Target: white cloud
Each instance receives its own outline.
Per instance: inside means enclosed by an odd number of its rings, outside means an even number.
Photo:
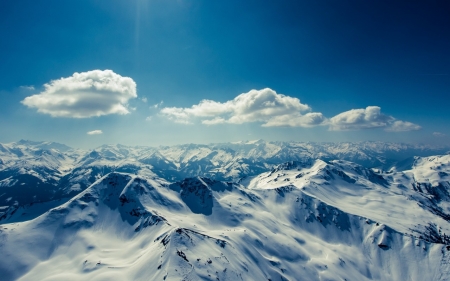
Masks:
[[[302,104],[298,98],[278,94],[272,90],[267,88],[260,90],[253,90],[242,94],[233,99],[223,103],[211,100],[202,100],[200,103],[187,108],[173,107],[166,107],[159,110],[161,115],[175,122],[185,124],[192,124],[193,120],[200,119],[202,124],[209,125],[226,124],[240,124],[252,122],[261,122],[263,127],[278,127],[282,126],[297,127],[311,127],[327,125],[331,131],[341,131],[383,128],[387,131],[394,132],[410,131],[422,129],[419,125],[410,122],[398,120],[391,116],[382,113],[380,107],[376,106],[369,106],[364,109],[353,109],[339,114],[329,119],[319,112],[310,112],[311,108],[307,104]],[[159,104],[153,107],[158,107]]]
[[[438,137],[442,137],[446,136],[446,134],[439,132],[433,132],[433,136]]]
[[[322,113],[313,112],[311,113],[307,113],[304,115],[299,114],[285,115],[277,116],[271,119],[265,124],[262,125],[265,127],[283,126],[300,127],[312,127],[320,125],[327,125],[327,120]]]
[[[365,109],[353,109],[339,114],[335,116],[330,119],[330,130],[338,131],[347,130],[356,130],[373,128],[386,127],[388,123],[396,120],[392,117],[385,115],[380,112],[380,107],[376,106],[369,106]]]
[[[160,108],[163,104],[165,102],[161,101],[160,103],[155,104],[150,107],[150,108],[154,108],[155,109]]]
[[[252,90],[247,93],[243,93],[232,100],[227,101],[223,103],[210,100],[202,100],[200,103],[189,108],[168,107],[161,109],[160,114],[175,122],[180,123],[189,124],[193,118],[201,118],[203,124],[212,125],[225,123],[236,124],[240,124],[252,122],[262,122],[265,127],[280,126],[309,127],[324,124],[327,119],[320,113],[307,113],[303,115],[302,112],[307,112],[311,110],[309,106],[301,103],[298,98],[278,94],[272,90],[267,88],[260,90]]]
[[[147,116],[149,117],[146,117],[145,121],[151,122],[150,121],[152,120],[152,116]]]
[[[186,114],[185,109],[181,108],[172,107],[170,108],[163,108],[160,112],[162,115],[173,121],[177,123],[186,124],[191,124],[190,120],[191,116],[187,113]]]
[[[381,113],[381,108],[377,106],[369,106],[364,109],[353,109],[339,114],[329,119],[329,129],[333,131],[359,130],[364,129],[383,128],[387,131],[397,132],[402,131],[408,131],[417,130],[421,128],[420,126],[409,122],[397,120],[393,117]]]
[[[95,130],[87,132],[88,135],[94,135],[103,134],[102,130]]]
[[[148,101],[146,97],[144,97],[141,99],[144,103],[148,103],[146,102]]]
[[[70,77],[54,80],[44,85],[45,90],[39,94],[30,96],[24,99],[22,103],[28,107],[37,108],[38,112],[49,114],[54,117],[86,118],[111,114],[129,114],[128,100],[137,97],[136,90],[136,83],[130,77],[123,77],[110,70],[94,70],[89,72],[75,73]]]
[[[20,88],[26,90],[31,90],[29,91],[35,90],[35,87],[31,85],[29,86],[20,86]]]
[[[422,127],[418,125],[410,122],[404,121],[394,121],[390,126],[386,128],[386,131],[397,132],[411,131],[420,130],[421,128]]]

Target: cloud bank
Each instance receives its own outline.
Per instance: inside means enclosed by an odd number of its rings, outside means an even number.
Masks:
[[[88,135],[96,135],[103,134],[102,130],[95,130],[87,132]]]
[[[309,112],[311,109],[307,104],[302,104],[298,98],[291,97],[279,94],[269,88],[259,90],[252,90],[247,93],[243,93],[232,100],[223,103],[210,100],[202,100],[200,103],[189,108],[167,107],[161,109],[160,114],[173,121],[179,123],[191,123],[193,118],[201,118],[203,124],[212,125],[227,123],[232,124],[240,124],[252,122],[262,122],[262,126],[269,127],[282,126],[305,127],[317,126],[325,122],[324,116],[320,113],[313,113]]]
[[[136,83],[130,77],[123,77],[110,70],[94,70],[89,72],[75,73],[69,77],[51,81],[44,85],[45,90],[38,94],[30,96],[21,101],[23,104],[31,108],[37,108],[38,112],[48,114],[53,117],[86,118],[111,114],[129,114],[128,101],[137,97],[136,90]]]
[[[327,125],[331,131],[343,131],[382,128],[386,131],[397,132],[419,130],[421,126],[406,121],[402,121],[381,112],[381,108],[377,106],[369,106],[364,109],[353,109],[339,114],[329,119],[319,112],[311,112],[311,106],[304,104],[297,98],[279,94],[268,88],[260,90],[253,90],[242,94],[233,99],[223,103],[211,100],[202,100],[200,103],[187,108],[173,107],[166,107],[159,110],[161,115],[175,122],[185,124],[190,124],[196,119],[200,119],[202,123],[206,125],[229,124],[240,124],[254,122],[262,123],[262,127],[311,127]]]

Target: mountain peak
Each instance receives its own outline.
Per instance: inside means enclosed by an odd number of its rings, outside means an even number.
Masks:
[[[21,139],[17,142],[13,143],[16,145],[21,145],[29,147],[33,147],[43,149],[54,149],[63,152],[65,152],[72,149],[72,148],[64,144],[59,143],[55,142],[41,141],[33,141]]]
[[[265,144],[266,142],[265,140],[261,139],[258,139],[254,140],[246,141],[245,144],[252,144],[256,145]]]

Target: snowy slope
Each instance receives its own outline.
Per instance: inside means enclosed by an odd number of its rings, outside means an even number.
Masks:
[[[169,182],[179,181],[189,177],[201,176],[217,180],[237,181],[269,171],[275,166],[288,161],[302,161],[314,159],[329,161],[337,159],[352,161],[370,167],[377,167],[385,170],[400,171],[411,169],[417,155],[434,155],[448,151],[449,147],[437,147],[377,142],[345,143],[268,142],[261,140],[232,143],[203,145],[191,144],[166,147],[153,147],[114,145],[104,145],[89,151],[73,149],[62,144],[50,142],[21,141],[14,143],[0,145],[0,222],[20,221],[20,214],[32,204],[36,209],[40,205],[51,206],[54,201],[67,200],[80,193],[97,180],[110,172],[121,172],[133,174],[146,178],[163,178]],[[30,218],[30,212],[23,217]],[[31,212],[37,214],[42,212]]]
[[[448,221],[418,204],[414,196],[432,196],[407,187],[400,187],[396,179],[412,174],[432,178],[435,174],[425,175],[430,163],[443,163],[440,172],[447,171],[447,157],[437,157],[432,160],[417,161],[413,170],[398,174],[382,175],[353,163],[338,161],[328,163],[318,160],[285,163],[269,172],[244,181],[240,184],[216,181],[200,177],[189,178],[171,184],[160,178],[148,179],[137,175],[113,172],[101,178],[74,198],[30,221],[0,225],[0,250],[3,258],[0,264],[0,275],[5,280],[329,280],[448,280],[450,252],[443,241],[434,240],[427,236],[429,229],[420,227],[418,223],[434,223],[445,232],[449,229]],[[445,182],[447,178],[440,178],[433,184]]]
[[[393,173],[376,173],[375,171],[347,161],[335,160],[328,163],[321,160],[298,162],[289,162],[279,166],[271,171],[246,180],[241,183],[252,189],[273,189],[287,187],[300,189],[307,194],[339,209],[351,214],[356,214],[368,218],[368,224],[372,221],[389,225],[398,231],[423,238],[433,242],[444,242],[444,235],[450,235],[450,208],[449,183],[450,177],[446,176],[450,169],[449,165],[450,155],[440,157],[418,158],[413,170]],[[436,167],[438,165],[440,171],[430,170],[428,166]]]
[[[60,198],[55,198],[57,187],[64,175],[70,172],[76,160],[77,151],[73,150],[66,146],[61,144],[49,142],[34,142],[21,140],[20,142],[9,144],[0,144],[0,221],[11,216],[20,207],[31,204],[45,202]]]

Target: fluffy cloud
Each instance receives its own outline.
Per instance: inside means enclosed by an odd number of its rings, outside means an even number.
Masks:
[[[95,130],[87,132],[88,135],[94,135],[103,134],[102,130]]]
[[[389,124],[387,123],[394,121],[394,118],[383,114],[380,111],[380,107],[376,106],[369,106],[365,109],[353,109],[339,114],[335,116],[330,119],[330,130],[334,130],[338,131],[345,130],[354,130],[374,128],[385,127]]]
[[[312,110],[309,106],[301,103],[300,99],[279,94],[269,88],[261,90],[252,90],[247,93],[243,93],[232,100],[223,103],[210,100],[203,100],[198,104],[188,108],[166,107],[159,112],[164,116],[175,122],[182,123],[190,123],[192,118],[201,118],[203,124],[212,125],[224,123],[237,124],[241,124],[251,122],[262,122],[265,127],[280,126],[307,127],[319,125],[323,124],[326,119],[321,113],[311,113],[301,114]]]
[[[211,100],[203,100],[199,103],[188,108],[170,107],[165,107],[160,110],[160,114],[175,122],[185,124],[190,124],[195,118],[200,119],[202,124],[208,125],[227,124],[240,124],[252,122],[261,122],[263,127],[278,127],[282,126],[297,127],[313,127],[323,125],[327,125],[331,131],[341,131],[383,128],[387,131],[396,132],[419,130],[421,127],[410,122],[398,120],[391,116],[381,113],[381,108],[377,106],[369,106],[364,109],[353,109],[339,114],[329,119],[319,112],[310,112],[311,108],[307,104],[302,104],[298,98],[278,94],[272,90],[268,88],[260,90],[252,90],[247,93],[243,93],[232,100],[227,101],[223,103]]]
[[[301,127],[312,127],[320,125],[326,125],[327,120],[322,113],[312,112],[302,115],[298,113],[290,115],[282,115],[274,117],[269,120],[261,126],[268,127],[282,126]]]
[[[111,114],[129,114],[128,101],[137,97],[136,90],[136,83],[130,77],[123,77],[110,70],[94,70],[89,72],[75,73],[70,77],[54,80],[44,85],[45,90],[39,94],[30,96],[24,99],[22,103],[28,107],[37,108],[38,112],[49,114],[54,117],[86,118]]]
[[[420,130],[421,128],[422,127],[418,125],[410,122],[404,121],[394,121],[390,126],[386,128],[386,131],[396,132],[411,131]]]
[[[329,121],[329,129],[335,131],[356,130],[378,128],[385,128],[386,131],[393,131],[393,132],[417,130],[421,128],[420,126],[409,122],[397,120],[393,117],[381,113],[381,108],[377,106],[369,106],[364,109],[353,109],[339,114],[333,117]]]

